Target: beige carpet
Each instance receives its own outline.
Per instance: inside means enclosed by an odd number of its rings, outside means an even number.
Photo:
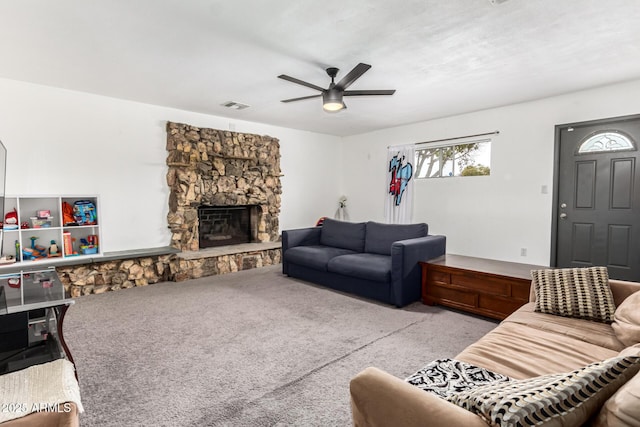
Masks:
[[[76,362],[85,412],[81,417],[82,426],[349,426],[350,422],[348,383],[351,377],[367,366],[375,366],[404,378],[435,358],[451,357],[493,328],[496,322],[438,307],[429,307],[418,303],[399,309],[350,296],[283,276],[280,265],[179,283],[166,283],[79,298],[69,310],[65,322],[65,336]]]

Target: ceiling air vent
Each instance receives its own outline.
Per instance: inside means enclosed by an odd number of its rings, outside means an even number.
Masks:
[[[249,108],[249,105],[237,102],[231,101],[227,101],[229,102],[222,103],[221,105],[228,108],[236,110],[240,110],[244,109]]]

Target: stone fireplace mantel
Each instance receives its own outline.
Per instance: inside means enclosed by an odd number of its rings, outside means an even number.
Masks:
[[[258,207],[256,218],[256,242],[278,242],[281,183],[279,141],[272,137],[195,127],[190,125],[168,122],[167,127],[167,182],[170,187],[168,225],[172,233],[171,246],[184,251],[199,251],[198,207],[202,205],[221,206],[233,206],[254,205]]]

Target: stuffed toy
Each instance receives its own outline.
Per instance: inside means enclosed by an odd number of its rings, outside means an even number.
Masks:
[[[17,211],[14,207],[13,211],[8,212],[5,216],[4,227],[6,229],[17,229],[18,227],[18,216]]]

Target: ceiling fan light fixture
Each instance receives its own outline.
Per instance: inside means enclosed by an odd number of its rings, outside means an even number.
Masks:
[[[337,112],[347,108],[343,101],[343,97],[348,96],[370,96],[393,95],[396,90],[346,90],[349,86],[371,68],[371,65],[359,63],[337,83],[334,81],[339,69],[331,66],[325,70],[331,79],[331,83],[327,89],[299,79],[282,74],[278,76],[278,78],[316,90],[320,94],[280,100],[284,103],[306,100],[314,98],[322,97],[324,111],[329,112]]]
[[[323,92],[322,96],[323,100],[323,109],[328,112],[336,112],[341,110],[344,108],[343,97],[343,93],[340,91],[332,88]]]

